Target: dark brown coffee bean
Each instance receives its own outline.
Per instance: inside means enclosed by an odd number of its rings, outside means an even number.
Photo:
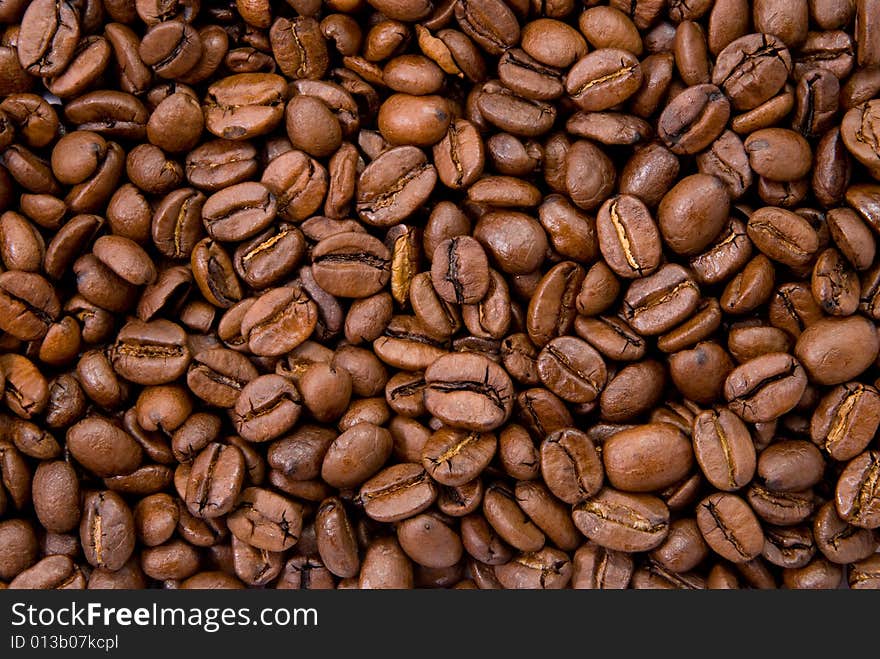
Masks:
[[[857,527],[869,529],[880,527],[880,501],[878,501],[878,474],[880,470],[880,453],[868,450],[862,453],[849,462],[841,473],[835,491],[835,506],[842,519]]]
[[[112,491],[103,491],[86,494],[83,504],[83,514],[80,526],[80,538],[86,559],[94,567],[118,570],[127,562],[135,547],[134,523],[132,513],[122,498]]]
[[[693,462],[693,452],[687,438],[680,432],[667,424],[650,424],[617,433],[604,443],[602,453],[606,476],[612,485],[621,490],[633,492],[647,492],[662,489],[684,478],[690,470]]]
[[[576,589],[625,589],[629,584],[633,570],[633,563],[630,554],[608,549],[599,545],[588,542],[581,546],[574,554],[573,566],[572,587]]]
[[[80,35],[80,14],[71,3],[58,4],[42,0],[38,0],[29,5],[21,19],[21,34],[19,38],[18,55],[22,67],[30,74],[42,77],[50,77],[61,73],[73,57]]]
[[[298,541],[302,527],[302,509],[301,505],[271,491],[254,487],[244,489],[237,501],[235,510],[228,517],[229,531],[241,540],[257,548],[272,551],[283,551],[291,547]]]
[[[790,355],[783,353],[769,353],[754,358],[742,364],[733,370],[727,378],[724,388],[729,407],[744,420],[751,423],[771,421],[789,411],[796,405],[804,391],[807,383],[806,373],[800,363]]]
[[[772,96],[781,88],[792,68],[791,56],[783,41],[775,36],[764,34],[749,34],[730,42],[718,55],[712,75],[712,82],[722,88],[728,96],[737,110],[749,110],[758,106]]]
[[[553,338],[567,334],[574,323],[576,313],[575,302],[585,275],[584,269],[575,262],[565,261],[554,266],[541,278],[529,303],[526,320],[528,335],[536,345],[543,346]]]
[[[76,473],[69,463],[61,461],[42,462],[35,471],[32,487],[34,508],[41,525],[49,531],[55,533],[67,533],[77,526],[80,518],[79,483]]]
[[[186,505],[192,515],[207,519],[219,517],[231,511],[243,484],[245,471],[244,459],[240,450],[234,446],[226,446],[215,443],[209,443],[194,460],[186,488]]]
[[[813,269],[812,288],[813,296],[825,312],[834,315],[848,316],[854,313],[858,307],[860,289],[857,276],[844,260],[840,252],[832,247],[819,254]]]
[[[684,155],[694,154],[706,148],[722,133],[730,115],[729,101],[718,87],[708,84],[696,84],[677,96],[668,104],[659,118],[658,135],[673,153]]]
[[[279,124],[283,116],[286,83],[281,76],[268,73],[244,73],[227,77],[216,82],[209,87],[205,101],[205,125],[210,132],[225,139],[236,140],[245,140],[271,131]]]
[[[624,493],[605,487],[597,495],[578,504],[572,513],[575,523],[581,532],[594,542],[611,550],[627,552],[650,550],[659,545],[666,537],[669,527],[669,510],[660,499],[650,495]]]
[[[0,318],[0,329],[21,340],[31,340],[43,338],[48,331],[51,323],[57,319],[60,312],[60,303],[53,287],[41,275],[20,271],[8,271],[0,274]]]
[[[617,48],[601,48],[580,59],[570,70],[566,79],[566,91],[583,111],[601,111],[621,103],[637,91],[642,79],[641,67],[633,54]]]
[[[868,446],[876,431],[876,426],[880,424],[880,395],[874,387],[856,382],[851,382],[836,387],[821,399],[813,414],[810,430],[812,440],[821,448],[825,449],[832,458],[839,461],[848,460],[855,457]]]
[[[341,434],[330,446],[322,462],[321,475],[325,481],[338,487],[350,487],[361,485],[384,465],[391,453],[393,443],[390,433],[385,429],[369,423],[359,423]]]
[[[509,7],[500,0],[490,0],[480,3],[469,0],[455,4],[455,16],[462,30],[490,54],[498,55],[508,48],[516,44],[520,38],[520,28],[515,16]]]
[[[434,362],[425,372],[425,404],[429,412],[454,427],[483,431],[493,430],[503,424],[511,415],[513,403],[513,388],[509,376],[502,368],[485,357],[474,354],[459,353],[446,355]]]
[[[487,488],[484,496],[482,509],[485,519],[501,539],[521,551],[537,551],[543,547],[545,542],[545,537],[542,531],[531,521],[518,504],[514,493],[503,484],[493,484]],[[484,544],[488,550],[492,550],[494,544],[491,537],[485,539],[487,528],[480,535],[484,535]],[[499,550],[495,549],[492,553],[499,554]],[[498,559],[498,563],[505,562]]]
[[[190,352],[186,344],[186,333],[178,326],[166,320],[158,320],[147,323],[135,320],[125,325],[120,331],[111,353],[111,359],[114,370],[123,377],[138,384],[153,385],[168,383],[178,378],[186,371],[191,359]]]
[[[587,403],[595,400],[604,387],[607,375],[605,364],[601,357],[589,344],[574,337],[557,337],[544,346],[537,358],[537,369],[542,382],[552,391],[563,399],[575,403]]]
[[[752,439],[747,428],[739,418],[727,409],[716,411],[706,411],[695,417],[692,436],[694,452],[703,474],[716,487],[724,491],[734,491],[743,487],[751,481],[755,473],[756,465],[756,453]]]
[[[488,466],[495,454],[497,446],[497,437],[492,433],[462,430],[444,427],[432,434],[422,449],[422,464],[433,479],[442,484],[452,486],[462,485],[473,480]]]
[[[333,295],[345,297],[365,298],[381,290],[389,280],[391,263],[389,250],[378,240],[362,233],[340,233],[322,240],[312,251],[312,272],[319,285]]]
[[[839,516],[836,510],[834,502],[829,501],[817,511],[813,521],[813,534],[817,547],[826,558],[834,563],[844,564],[862,560],[872,555],[877,549],[877,541],[870,530],[853,526],[848,523]]]
[[[764,536],[760,524],[746,502],[735,495],[722,493],[716,493],[703,500],[697,509],[697,523],[704,538],[711,549],[733,563],[743,563],[760,555],[764,544]]]
[[[208,234],[216,240],[228,242],[238,242],[251,237],[268,227],[275,217],[277,210],[277,200],[264,184],[253,182],[247,182],[227,187],[208,198],[202,208],[202,218]]]
[[[500,82],[494,80],[484,84],[474,100],[482,119],[486,122],[504,131],[520,137],[535,137],[547,133],[552,127],[557,115],[557,109],[550,103],[525,97],[515,92]],[[468,117],[473,124],[474,117]]]
[[[664,196],[658,209],[658,224],[664,240],[675,253],[690,255],[697,254],[713,242],[718,236],[728,219],[729,210],[728,195],[722,181],[716,177],[703,174],[696,174],[683,179]],[[695,231],[694,226],[699,224],[699,229]],[[701,218],[698,222],[694,218]]]
[[[670,264],[663,267],[654,274],[633,282],[624,297],[623,316],[633,329],[644,335],[653,335],[663,333],[687,318],[696,308],[699,302],[699,291],[689,272],[680,266]]]
[[[44,590],[80,590],[85,589],[86,579],[81,569],[68,556],[60,555],[52,555],[44,558],[31,567],[18,574],[9,584],[9,589]]]
[[[267,374],[256,378],[244,386],[236,401],[232,414],[232,419],[237,431],[244,439],[254,442],[268,441],[281,435],[294,426],[300,415],[302,403],[299,393],[293,383],[279,375]]]
[[[599,210],[596,221],[596,228],[600,251],[608,265],[617,275],[627,278],[634,278],[652,274],[660,264],[662,246],[658,229],[647,207],[636,197],[629,195],[620,195],[605,202]]]
[[[863,372],[876,358],[879,346],[876,329],[873,323],[860,316],[852,316],[847,318],[827,318],[814,323],[801,334],[795,346],[795,354],[801,362],[812,380],[820,384],[838,384],[854,378]]]
[[[600,458],[592,441],[582,432],[572,429],[554,432],[542,442],[540,450],[540,464],[542,477],[554,495],[569,504],[574,504],[597,493],[602,486],[603,478],[603,469]]]

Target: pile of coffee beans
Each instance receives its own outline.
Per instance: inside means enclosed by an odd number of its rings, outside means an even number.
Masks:
[[[0,588],[880,588],[880,337],[880,0],[0,0]]]

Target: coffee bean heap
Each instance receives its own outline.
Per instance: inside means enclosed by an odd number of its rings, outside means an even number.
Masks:
[[[878,361],[880,302],[880,0],[263,0],[0,0],[0,587],[21,588],[566,588],[880,588],[880,401]]]

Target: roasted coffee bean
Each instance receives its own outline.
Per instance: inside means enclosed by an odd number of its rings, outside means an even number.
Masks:
[[[511,415],[513,404],[513,386],[507,373],[499,366],[485,357],[475,354],[458,353],[446,355],[436,360],[425,372],[425,404],[428,411],[453,427],[482,431],[492,430],[503,424]]]
[[[646,492],[660,490],[681,480],[690,472],[693,461],[693,453],[689,440],[679,431],[668,424],[649,424],[618,432],[602,445],[602,456],[606,477],[611,484],[620,490],[632,492]]]
[[[234,446],[226,446],[211,442],[199,454],[193,462],[186,488],[186,505],[192,515],[208,519],[224,515],[232,510],[235,500],[242,488],[245,470],[244,459],[240,450]]]
[[[810,430],[812,441],[838,461],[849,460],[857,455],[868,446],[876,431],[876,426],[880,424],[880,406],[880,395],[874,387],[856,382],[851,382],[836,387],[823,397],[813,413]]]
[[[764,544],[764,534],[756,517],[746,502],[735,495],[723,493],[716,493],[701,501],[697,509],[697,524],[706,542],[712,550],[733,563],[741,563],[746,562],[760,555]]]
[[[393,442],[390,433],[385,429],[366,422],[353,426],[337,437],[328,449],[322,463],[321,476],[325,481],[338,487],[352,487],[363,483],[380,469],[390,456]]]
[[[838,384],[853,379],[862,373],[876,358],[879,346],[876,329],[873,323],[860,316],[852,316],[845,318],[829,318],[820,320],[807,328],[798,339],[794,351],[810,378],[817,383],[829,385]]]
[[[694,453],[701,470],[712,485],[723,491],[735,491],[747,485],[753,478],[757,466],[755,447],[747,427],[737,416],[727,409],[723,408],[717,411],[704,411],[694,419],[692,436]]]
[[[352,232],[336,234],[319,242],[312,251],[313,268],[312,272],[318,284],[330,294],[344,297],[365,298],[381,290],[390,279],[391,256],[387,248],[379,241],[366,234]]]
[[[126,563],[134,550],[135,540],[133,515],[125,502],[117,493],[110,491],[100,491],[87,494],[83,503],[83,514],[80,526],[80,537],[85,556],[89,563],[96,568],[106,568],[110,570],[118,570]]]
[[[487,488],[483,500],[482,509],[485,519],[501,539],[513,547],[522,551],[537,551],[543,547],[545,542],[545,537],[543,533],[527,516],[517,502],[515,493],[502,484],[493,484]],[[481,535],[484,535],[483,544],[491,551],[494,538],[485,538],[489,529],[485,529]],[[500,553],[496,548],[493,553]]]
[[[669,527],[669,510],[659,498],[644,494],[628,494],[609,488],[604,488],[599,493],[575,506],[572,514],[578,529],[589,539],[607,549],[624,552],[647,551],[659,545],[666,537]]]
[[[268,441],[281,435],[294,426],[300,415],[302,407],[301,398],[294,384],[280,375],[268,374],[256,378],[243,387],[236,401],[232,414],[232,420],[237,432],[245,439],[254,442]]]
[[[358,179],[356,202],[358,215],[367,223],[374,226],[391,226],[404,220],[423,204],[433,190],[437,177],[437,171],[421,150],[413,146],[400,146],[387,151],[370,163]]]
[[[464,485],[478,476],[488,466],[495,454],[497,446],[497,440],[494,434],[482,432],[462,430],[446,427],[442,427],[431,435],[422,449],[422,463],[425,469],[432,478],[443,485],[454,486]]]
[[[540,449],[540,465],[542,477],[553,494],[566,503],[574,504],[597,493],[602,486],[604,470],[598,453],[592,441],[583,433],[573,429],[554,432],[542,442]]]
[[[577,403],[588,403],[596,399],[604,387],[607,375],[606,367],[600,355],[588,343],[573,337],[559,337],[546,344],[537,357],[537,369],[542,382],[552,391],[566,401]]]
[[[229,531],[241,540],[259,549],[270,551],[283,551],[293,546],[299,539],[302,528],[302,505],[269,490],[256,487],[249,487],[242,491],[235,504],[235,508],[228,518]]]
[[[112,349],[111,360],[114,370],[123,377],[135,383],[146,385],[156,385],[171,382],[181,376],[186,370],[192,357],[186,343],[186,334],[182,328],[169,321],[158,320],[147,323],[136,320],[125,325],[117,335],[117,340]]]
[[[877,549],[877,541],[871,530],[853,526],[840,517],[835,509],[835,502],[829,501],[816,512],[813,522],[813,535],[818,549],[826,558],[834,563],[844,564],[862,560],[872,555]]]
[[[730,42],[718,55],[712,75],[712,82],[723,89],[737,110],[750,110],[765,102],[781,88],[792,68],[791,56],[784,42],[775,36],[767,34],[749,34]]]
[[[276,127],[283,118],[286,83],[282,77],[271,73],[244,73],[226,77],[209,86],[205,102],[205,125],[210,132],[221,138],[233,140],[243,140],[267,133]]]
[[[651,275],[660,264],[662,246],[658,229],[647,207],[636,197],[629,195],[620,195],[605,202],[599,210],[596,222],[596,228],[600,251],[608,265],[619,277],[633,278]]]
[[[601,111],[619,104],[624,101],[637,91],[642,79],[642,72],[638,61],[632,53],[618,48],[600,48],[584,57],[572,66],[566,78],[566,91],[583,111]]]
[[[644,335],[655,335],[667,331],[687,318],[696,308],[699,302],[699,289],[686,268],[669,263],[653,274],[633,282],[625,295],[623,305],[623,316],[633,329]]]
[[[318,321],[317,307],[299,285],[274,289],[262,295],[247,311],[241,319],[241,335],[248,343],[250,350],[256,354],[275,356],[288,352],[307,339],[313,332]]]
[[[629,554],[613,550],[588,542],[581,546],[574,554],[573,566],[572,587],[576,589],[625,589],[629,585],[633,570],[633,561]]]
[[[801,363],[789,354],[783,353],[768,353],[751,359],[734,369],[725,380],[724,391],[730,409],[747,422],[753,423],[772,421],[793,409],[800,399],[807,385],[807,376]]]
[[[730,116],[730,106],[728,100],[719,88],[710,84],[696,84],[675,97],[665,108],[659,119],[658,128],[658,135],[673,153],[684,155],[694,154],[706,148],[721,134]]]
[[[878,475],[880,471],[880,453],[868,450],[857,456],[848,463],[840,475],[835,492],[835,506],[842,519],[855,526],[870,529],[880,528],[880,502],[877,489]]]
[[[206,200],[202,208],[202,219],[208,234],[216,240],[227,242],[238,242],[249,238],[267,228],[274,220],[277,210],[277,201],[267,187],[261,183],[249,182],[230,186],[214,194]]]

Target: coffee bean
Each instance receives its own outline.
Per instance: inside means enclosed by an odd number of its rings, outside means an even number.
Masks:
[[[693,452],[687,438],[680,432],[667,424],[649,424],[618,432],[603,444],[602,456],[607,479],[615,487],[623,491],[644,492],[662,489],[679,481],[689,473],[693,462]]]
[[[658,222],[664,241],[675,252],[687,255],[697,254],[710,245],[718,236],[728,219],[729,213],[728,196],[722,181],[715,177],[703,174],[696,174],[683,179],[670,190],[663,198],[658,209]]]
[[[522,551],[537,551],[542,548],[545,542],[544,533],[530,520],[517,503],[515,495],[511,490],[500,484],[493,484],[487,488],[484,496],[482,509],[486,520],[491,527],[503,541]],[[491,547],[493,543],[489,540],[485,544]]]
[[[133,321],[125,325],[120,331],[113,347],[111,359],[115,371],[130,381],[146,385],[155,385],[171,382],[181,376],[186,370],[190,362],[190,352],[186,344],[186,333],[178,326],[166,320],[157,320],[149,323]]]
[[[658,229],[647,207],[636,197],[629,195],[620,195],[605,202],[599,210],[596,221],[596,228],[600,250],[609,267],[619,276],[627,278],[635,278],[652,274],[660,264],[662,246]]]
[[[837,483],[835,494],[835,505],[841,518],[858,527],[872,529],[880,526],[880,517],[878,507],[877,475],[880,470],[880,455],[875,451],[865,451],[849,462],[844,469]]]
[[[587,55],[572,66],[566,79],[566,91],[583,111],[602,111],[623,102],[637,90],[641,82],[642,74],[639,62],[633,54],[617,48],[600,48]]]
[[[604,387],[607,375],[605,364],[600,355],[587,343],[574,337],[560,337],[552,340],[543,347],[537,358],[537,369],[542,382],[552,391],[564,400],[576,403],[588,403],[596,399]]]
[[[730,108],[728,100],[718,87],[708,84],[696,84],[680,94],[667,105],[660,117],[658,125],[658,135],[673,153],[684,155],[695,154],[710,145],[721,133],[730,116]]]
[[[321,241],[312,251],[313,266],[312,271],[318,284],[328,292],[336,296],[360,298],[368,297],[382,289],[390,278],[390,253],[382,243],[366,234],[354,233],[338,233]]]
[[[699,291],[689,272],[680,266],[668,264],[652,275],[632,282],[624,298],[623,316],[633,329],[644,335],[655,335],[667,331],[688,317],[696,308],[699,301]]]
[[[251,487],[244,489],[238,498],[233,511],[228,518],[229,531],[241,540],[259,549],[270,551],[283,551],[293,546],[299,539],[302,528],[302,509],[301,505],[269,490],[256,487]]]
[[[878,340],[874,324],[860,316],[852,316],[847,318],[829,318],[818,321],[806,329],[797,340],[794,352],[812,379],[819,384],[838,384],[854,378],[863,372],[875,360],[878,350]]]
[[[191,514],[201,518],[213,518],[222,516],[231,511],[243,484],[244,474],[244,459],[240,450],[234,446],[226,446],[216,443],[210,443],[198,454],[193,463],[186,489],[186,504]]]
[[[436,360],[425,372],[425,405],[430,412],[451,426],[474,430],[487,431],[498,427],[510,417],[513,404],[513,389],[509,376],[500,366],[480,355],[460,353],[447,355]]]
[[[455,428],[442,427],[431,435],[422,449],[422,464],[429,475],[440,484],[451,486],[464,485],[480,475],[494,457],[497,446],[497,438],[491,433],[455,429]]]
[[[770,353],[751,359],[734,369],[725,380],[724,390],[730,409],[745,421],[750,423],[771,421],[791,410],[798,402],[805,389],[807,382],[806,373],[798,360],[785,353]]]
[[[757,463],[755,449],[747,427],[736,415],[726,409],[715,411],[707,411],[700,414],[694,419],[693,434],[693,445],[695,456],[704,475],[714,486],[723,491],[732,491],[742,488],[751,481],[755,473]]]
[[[278,437],[294,426],[300,415],[302,407],[300,395],[293,383],[280,375],[268,374],[256,378],[244,386],[237,398],[232,414],[232,419],[238,433],[244,438],[253,442],[264,442]]]
[[[80,525],[81,544],[86,558],[91,565],[98,568],[104,567],[110,570],[119,570],[132,554],[135,545],[134,524],[132,513],[122,498],[112,491],[90,492],[85,498],[83,504],[83,515]]]
[[[697,510],[697,523],[702,534],[711,549],[733,563],[741,563],[751,560],[760,554],[763,548],[764,536],[760,524],[746,502],[735,495],[723,493],[716,493],[701,501]]]
[[[712,82],[722,88],[730,98],[735,108],[739,110],[748,110],[756,107],[767,100],[781,88],[792,67],[791,56],[783,41],[772,35],[756,33],[741,37],[728,44],[718,55],[712,75]]]
[[[659,545],[667,535],[669,526],[669,510],[659,498],[644,494],[628,494],[606,487],[592,497],[576,505],[572,514],[578,529],[589,539],[607,549],[624,552],[647,551]]]
[[[434,187],[437,176],[437,171],[421,150],[413,146],[400,146],[387,151],[370,163],[360,176],[358,180],[356,204],[358,213],[362,220],[373,226],[391,226],[402,221],[416,210],[427,199]]]
[[[629,585],[633,570],[633,564],[631,556],[626,553],[613,550],[588,542],[583,545],[575,552],[573,566],[572,587],[576,589],[625,589]]]
[[[825,449],[832,458],[839,461],[850,460],[867,447],[876,430],[874,426],[880,422],[877,418],[877,405],[880,400],[880,396],[874,387],[856,382],[836,386],[820,401],[813,414],[810,430],[812,440],[821,448]]]

